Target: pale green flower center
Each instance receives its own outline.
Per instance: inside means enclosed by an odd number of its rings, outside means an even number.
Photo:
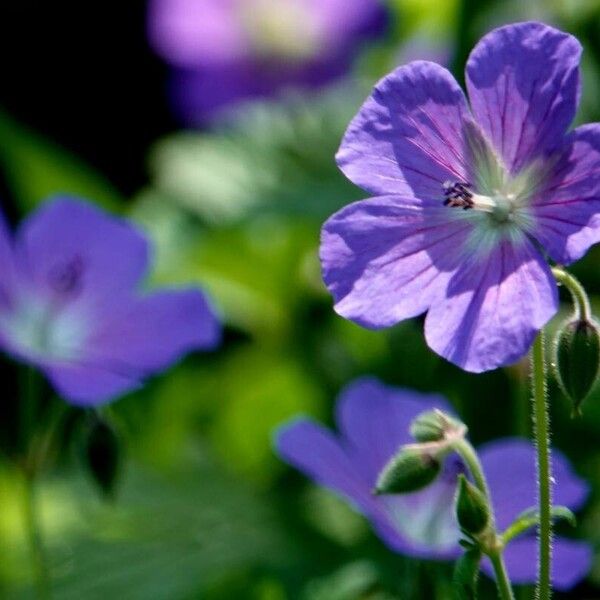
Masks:
[[[322,39],[321,33],[313,15],[302,2],[295,0],[258,0],[251,3],[242,1],[240,8],[241,17],[256,53],[266,59],[277,57],[299,62],[312,57],[318,53]]]

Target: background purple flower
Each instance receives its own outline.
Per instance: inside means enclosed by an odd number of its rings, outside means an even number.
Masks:
[[[471,105],[449,71],[433,63],[420,61],[401,67],[380,81],[348,128],[336,159],[345,176],[376,197],[349,205],[330,218],[323,227],[321,252],[324,280],[334,297],[337,313],[368,328],[384,328],[427,311],[424,334],[431,349],[467,371],[480,372],[515,362],[527,352],[538,332],[558,310],[557,288],[544,255],[565,265],[577,260],[600,238],[600,124],[585,125],[565,134],[576,112],[580,92],[579,75],[580,44],[574,37],[542,24],[530,22],[502,27],[484,36],[471,53],[465,72]]]
[[[57,198],[47,202],[24,221],[13,241],[4,223],[0,222],[0,346],[12,355],[41,369],[64,398],[75,404],[92,405],[107,401],[139,386],[144,378],[169,366],[191,350],[213,348],[220,338],[220,327],[203,294],[198,289],[163,290],[144,295],[139,288],[148,270],[148,247],[146,239],[127,221],[108,215],[92,205],[70,198]]]
[[[150,41],[156,50],[174,69],[171,85],[171,94],[174,107],[185,122],[200,123],[210,118],[222,109],[251,98],[268,97],[288,87],[313,87],[320,86],[344,73],[349,67],[362,41],[383,33],[387,20],[387,13],[379,0],[151,0],[149,10],[148,25]]]
[[[457,474],[465,469],[457,457],[449,457],[440,477],[429,487],[420,492],[404,495],[373,496],[372,492],[378,474],[400,445],[414,442],[409,434],[409,423],[421,412],[435,407],[448,411],[448,403],[441,397],[386,386],[374,379],[365,378],[355,382],[343,391],[336,406],[336,421],[340,432],[338,437],[321,426],[306,419],[297,419],[279,430],[276,445],[281,457],[317,482],[340,494],[370,520],[378,536],[393,550],[413,557],[446,560],[455,559],[461,552],[458,543],[460,536],[455,520],[453,503]],[[504,529],[523,511],[535,505],[535,449],[528,441],[509,437],[480,447],[479,453],[490,487],[499,529]],[[587,544],[556,537],[554,547],[553,584],[558,589],[569,589],[584,577],[591,567],[591,549]],[[532,533],[517,538],[509,544],[505,552],[507,566],[513,583],[530,583],[536,580],[536,535]],[[576,510],[583,504],[588,492],[587,484],[574,474],[565,456],[555,451],[553,461],[556,484],[554,492],[555,503]],[[485,560],[481,567],[491,578],[494,572]]]

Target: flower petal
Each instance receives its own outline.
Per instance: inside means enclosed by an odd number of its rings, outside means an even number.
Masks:
[[[296,419],[280,428],[276,434],[275,444],[279,455],[289,464],[298,469],[318,483],[341,494],[362,510],[372,512],[374,501],[369,484],[362,478],[347,454],[333,434],[326,429],[307,419]]]
[[[435,408],[450,412],[449,404],[440,396],[387,386],[375,379],[365,377],[352,383],[341,392],[336,408],[336,420],[349,446],[347,451],[352,454],[353,461],[373,486],[380,471],[401,445],[414,442],[409,432],[411,421],[421,412]]]
[[[145,273],[148,265],[148,247],[145,238],[128,222],[108,214],[92,205],[72,198],[60,197],[49,201],[24,221],[17,235],[17,256],[21,270],[25,273],[37,292],[52,297],[60,292],[60,274],[76,262],[81,272],[81,285],[76,294],[69,296],[69,305],[73,307],[90,304],[97,306],[104,303],[112,304],[135,287]]]
[[[86,355],[88,360],[108,368],[113,365],[116,372],[146,374],[163,369],[181,358],[186,353],[194,350],[214,348],[220,338],[220,326],[204,295],[196,289],[157,292],[146,297],[132,299],[114,315],[107,315],[106,320],[100,321],[95,331],[87,341]]]
[[[529,22],[501,27],[484,36],[471,53],[466,68],[466,81],[474,116],[511,172],[516,173],[536,156],[554,146],[561,138],[574,118],[580,93],[578,66],[581,54],[581,45],[574,37],[541,23]]]
[[[568,264],[577,260],[583,256],[590,246],[600,241],[600,124],[590,124],[575,129],[566,139],[560,150],[552,171],[553,175],[539,192],[536,201],[529,209],[534,218],[535,224],[532,233],[549,253],[553,260],[563,264]]]
[[[553,587],[561,591],[569,590],[584,578],[591,569],[593,554],[591,547],[587,544],[558,537],[553,540],[552,581]],[[534,584],[537,578],[537,539],[533,536],[516,539],[509,543],[504,552],[504,557],[509,577],[513,584]],[[494,578],[493,569],[487,557],[482,563],[482,569],[489,577]]]
[[[509,526],[520,513],[536,505],[537,491],[536,462],[536,450],[531,442],[518,438],[507,438],[489,443],[477,448],[489,485],[498,526],[502,530]],[[553,500],[553,504],[566,506],[572,510],[576,510],[582,506],[589,492],[588,484],[574,473],[567,459],[560,451],[553,449],[552,456],[553,477],[555,481]]]
[[[173,364],[186,353],[198,349],[210,349],[218,343],[220,336],[220,327],[204,296],[199,290],[191,290],[159,292],[147,297],[130,299],[109,315],[100,315],[95,331],[87,339],[76,364],[64,363],[52,363],[47,369],[50,378],[67,400],[79,404],[98,404],[112,399],[139,386],[144,378]]]
[[[121,373],[103,368],[101,366],[62,362],[47,365],[42,369],[61,397],[69,403],[80,406],[97,406],[140,387],[142,382],[132,373]]]
[[[528,239],[523,237],[518,240],[503,240],[491,249],[487,258],[475,256],[464,264],[448,284],[445,298],[433,304],[427,315],[425,323],[425,334],[428,345],[436,352],[459,367],[472,372],[481,372],[513,363],[526,354],[538,332],[556,312],[558,307],[557,287],[548,266]]]
[[[391,326],[401,320],[419,315],[429,307],[433,299],[439,297],[453,271],[460,264],[462,247],[472,226],[465,220],[451,220],[450,213],[440,202],[423,206],[418,200],[398,197],[378,197],[348,205],[330,218],[323,227],[320,254],[324,280],[335,299],[335,310],[341,315],[367,328],[379,328]]]
[[[442,198],[442,182],[450,179],[468,181],[463,155],[465,145],[464,122],[469,118],[469,111],[463,91],[449,72],[435,63],[417,61],[397,69],[378,83],[347,129],[337,156],[338,165],[350,180],[373,194],[408,194],[423,198]]]

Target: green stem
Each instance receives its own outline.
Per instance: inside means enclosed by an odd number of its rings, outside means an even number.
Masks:
[[[552,267],[552,273],[557,281],[568,289],[572,296],[576,314],[583,320],[590,321],[592,317],[592,313],[587,293],[579,281],[571,274],[559,267]]]
[[[501,552],[496,552],[488,555],[492,564],[494,571],[499,594],[502,600],[515,600],[510,582],[502,556]]]
[[[513,592],[503,559],[502,552],[503,546],[497,535],[494,513],[492,507],[491,496],[485,475],[477,454],[472,445],[465,438],[461,438],[454,441],[452,447],[461,457],[467,466],[473,478],[476,485],[484,495],[490,508],[491,529],[493,537],[493,551],[483,549],[490,559],[494,569],[498,591],[501,600],[514,600]]]
[[[552,533],[551,510],[552,501],[551,494],[550,430],[546,389],[547,369],[545,351],[544,334],[542,329],[533,345],[532,358],[533,417],[534,433],[537,451],[539,519],[538,535],[539,539],[538,580],[536,595],[537,600],[549,600],[551,596],[551,549]]]
[[[50,597],[50,579],[44,547],[38,518],[35,488],[33,477],[28,473],[24,473],[23,497],[24,519],[33,563],[34,577],[37,596],[40,600],[48,600]]]

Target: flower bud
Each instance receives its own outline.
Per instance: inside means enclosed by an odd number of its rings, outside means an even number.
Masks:
[[[558,333],[555,344],[555,368],[557,380],[566,396],[573,402],[573,414],[581,414],[580,408],[581,404],[590,391],[597,377],[600,366],[600,336],[597,325],[591,321],[583,319],[575,319],[564,324]]]
[[[408,446],[401,449],[387,464],[379,475],[374,492],[376,494],[397,494],[414,492],[425,487],[434,481],[441,469],[440,461],[429,451],[421,449],[416,446]]]
[[[467,534],[474,536],[483,532],[490,522],[490,513],[487,501],[483,493],[467,480],[465,476],[461,474],[458,479],[458,485],[456,499],[456,514],[458,522],[462,530]]]
[[[464,435],[466,428],[463,424],[447,415],[438,409],[426,411],[418,415],[412,422],[410,428],[410,432],[413,438],[418,442],[423,443],[440,441],[444,439],[449,433],[460,432]]]

